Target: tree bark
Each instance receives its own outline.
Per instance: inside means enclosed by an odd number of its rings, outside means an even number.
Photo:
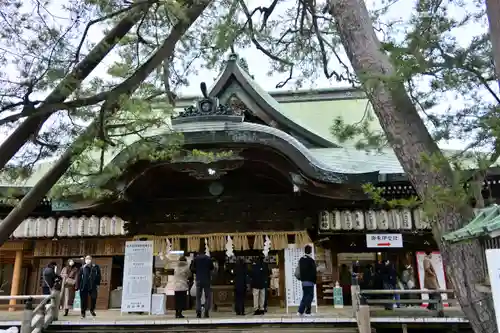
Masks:
[[[494,64],[495,64],[495,73],[497,81],[500,88],[500,1],[496,0],[486,0],[486,6],[488,19],[489,23],[490,37],[492,43]]]
[[[354,69],[363,86],[384,131],[401,164],[420,197],[424,200],[432,196],[436,189],[453,189],[454,180],[451,166],[447,163],[437,168],[427,162],[424,156],[443,157],[442,153],[429,133],[405,89],[403,82],[399,80],[396,71],[389,58],[382,50],[381,44],[374,32],[373,23],[363,0],[331,0],[330,11],[334,19],[344,47]],[[497,332],[494,309],[491,295],[482,294],[475,289],[475,285],[484,281],[487,274],[485,262],[482,255],[483,250],[477,240],[455,245],[448,244],[442,240],[443,234],[461,227],[473,217],[472,208],[458,201],[447,203],[436,201],[436,214],[432,225],[433,233],[442,254],[447,274],[450,278],[462,308],[475,333],[486,333]]]
[[[33,110],[34,115],[28,117],[0,146],[0,170],[4,168],[7,163],[29,139],[33,135],[35,135],[37,131],[41,126],[50,116],[55,111],[38,113],[42,110],[49,108],[51,104],[61,103],[73,93],[78,88],[81,83],[102,61],[105,57],[114,47],[132,28],[143,16],[152,4],[146,3],[130,10],[129,14],[120,21],[90,52],[82,61],[78,63],[70,74],[66,76],[48,96],[40,106]]]
[[[0,224],[0,246],[2,246],[19,225],[33,210],[41,200],[64,174],[71,165],[73,156],[81,154],[86,149],[85,144],[89,138],[95,137],[99,130],[99,120],[95,120],[87,129],[68,149],[52,167],[37,183]],[[103,108],[110,112],[117,110],[119,100],[125,96],[129,97],[152,72],[161,65],[162,61],[169,58],[173,52],[177,43],[210,3],[208,0],[204,1],[197,1],[191,6],[186,9],[185,14],[182,18],[172,29],[171,33],[165,40],[163,44],[127,81],[131,80],[124,90],[119,92],[104,103]]]

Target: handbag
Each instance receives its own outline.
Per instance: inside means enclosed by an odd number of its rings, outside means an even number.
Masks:
[[[296,268],[294,274],[295,278],[299,280],[301,280],[300,267],[300,261]]]
[[[195,297],[196,295],[196,285],[194,282],[190,290],[190,295],[191,297]]]
[[[76,280],[72,278],[66,278],[65,282],[65,286],[70,286],[68,287],[75,286],[76,282]]]

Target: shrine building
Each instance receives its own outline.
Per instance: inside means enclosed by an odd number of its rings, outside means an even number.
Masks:
[[[265,251],[272,271],[269,304],[273,306],[285,306],[285,287],[284,248],[314,243],[321,277],[317,288],[319,304],[332,304],[332,284],[340,279],[339,272],[345,263],[348,269],[390,258],[399,267],[414,265],[417,273],[417,253],[430,248],[437,249],[427,222],[418,208],[392,209],[375,204],[361,187],[368,182],[382,189],[385,199],[408,198],[416,195],[391,148],[376,152],[357,151],[353,142],[341,143],[329,132],[334,119],[341,116],[347,124],[359,121],[370,107],[362,91],[353,89],[265,92],[232,54],[225,68],[205,96],[181,97],[177,103],[178,112],[171,119],[171,127],[143,139],[163,150],[182,135],[180,152],[168,161],[137,160],[137,149],[144,143],[138,138],[122,151],[117,151],[106,161],[107,167],[122,170],[118,175],[89,178],[89,185],[112,190],[120,195],[102,201],[44,199],[30,217],[17,228],[10,241],[0,248],[0,295],[19,294],[41,294],[41,272],[49,262],[56,261],[61,268],[69,258],[78,259],[91,254],[103,272],[97,307],[102,309],[119,308],[120,291],[123,283],[124,247],[126,241],[136,239],[154,240],[155,269],[167,285],[172,272],[168,262],[176,259],[169,252],[183,251],[187,255],[198,251],[200,243],[206,243],[211,256],[217,261],[219,269],[213,282],[215,303],[221,306],[232,305],[231,266],[234,259],[226,256],[226,244],[231,241],[235,255],[250,261]],[[21,183],[0,182],[0,189],[5,195],[12,188],[27,192],[51,165],[47,163],[41,165],[31,177]],[[5,217],[12,208],[12,202],[1,202],[0,214]],[[496,185],[500,178],[493,171],[486,182]],[[498,187],[492,186],[494,197],[498,197]],[[373,129],[380,129],[378,122],[373,120]]]

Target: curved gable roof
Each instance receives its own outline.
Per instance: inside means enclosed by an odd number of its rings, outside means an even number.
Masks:
[[[244,69],[240,67],[237,61],[238,57],[234,54],[229,57],[225,68],[212,87],[209,93],[210,97],[219,97],[223,94],[225,90],[232,82],[236,81],[240,87],[244,90],[271,119],[275,120],[279,129],[296,133],[301,136],[317,148],[338,148],[339,146],[314,133],[294,122],[287,117],[280,111],[282,107],[269,93],[262,89]],[[269,126],[274,126],[268,123]]]

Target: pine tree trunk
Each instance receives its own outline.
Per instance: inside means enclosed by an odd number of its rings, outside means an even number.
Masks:
[[[70,74],[67,75],[47,97],[42,104],[32,112],[39,112],[51,104],[55,104],[63,102],[79,87],[81,83],[102,61],[114,47],[132,28],[144,15],[145,11],[151,6],[148,2],[131,10],[129,14],[125,17],[94,47],[82,61],[77,64]],[[50,112],[44,112],[30,116],[16,128],[16,129],[0,146],[0,170],[4,168],[7,163],[32,136],[37,134],[37,132],[44,122],[49,118],[51,114],[57,110]]]
[[[423,156],[442,157],[442,153],[430,135],[405,89],[402,81],[398,79],[390,59],[382,50],[381,44],[375,34],[370,16],[363,0],[332,0],[330,10],[333,16],[344,47],[354,69],[364,88],[385,133],[401,164],[420,197],[425,201],[437,188],[442,189],[452,188],[454,183],[452,170],[448,163],[438,168],[428,163]],[[436,216],[432,227],[434,236],[442,254],[447,274],[453,285],[462,308],[475,333],[488,333],[497,332],[494,310],[491,295],[482,294],[475,289],[475,285],[486,281],[487,271],[479,240],[453,245],[443,242],[442,237],[445,233],[461,227],[472,218],[472,209],[457,201],[456,203],[436,202]]]
[[[86,130],[67,150],[52,167],[37,183],[0,224],[0,247],[5,243],[20,224],[33,210],[37,205],[71,166],[73,156],[81,154],[86,149],[85,144],[89,139],[96,136],[100,127],[98,121],[94,121]],[[173,28],[161,47],[127,80],[129,84],[110,99],[105,102],[103,106],[107,112],[111,113],[119,108],[119,101],[122,101],[124,96],[130,96],[139,86],[154,70],[160,66],[164,59],[169,59],[173,53],[177,43],[210,3],[212,1],[206,0],[196,1],[191,7],[186,8],[183,18]]]
[[[492,43],[494,64],[495,64],[495,73],[497,81],[500,88],[500,1],[496,0],[486,0],[486,6],[488,19],[489,23],[490,37]]]

